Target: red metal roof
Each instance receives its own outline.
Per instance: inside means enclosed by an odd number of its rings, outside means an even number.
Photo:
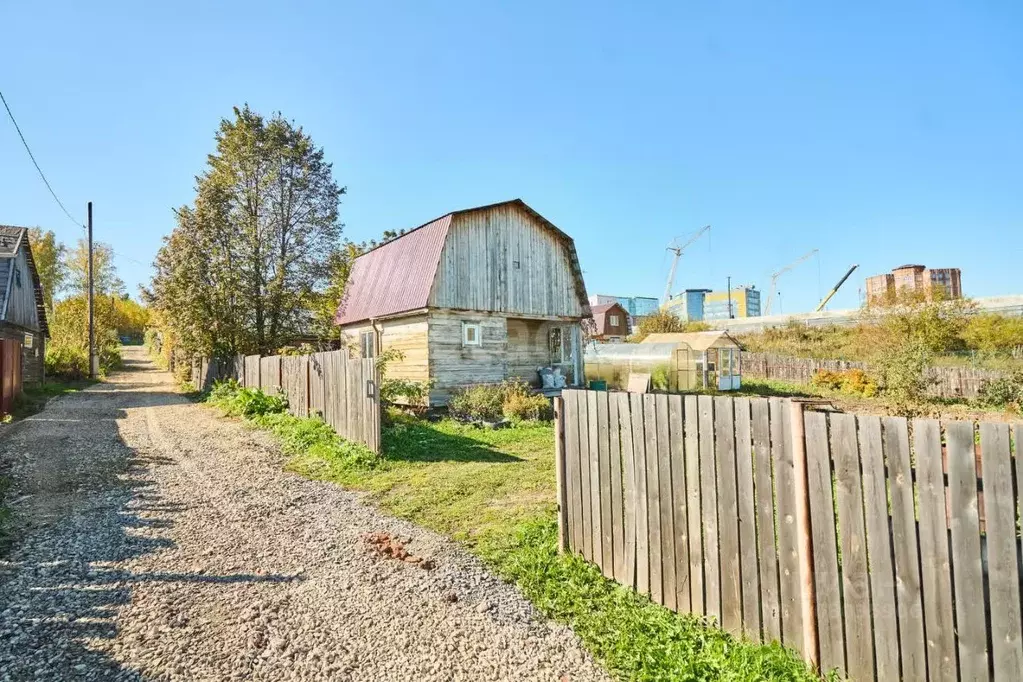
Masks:
[[[426,307],[452,215],[448,214],[413,230],[360,256],[354,264],[344,298],[335,317],[335,324],[344,325]]]

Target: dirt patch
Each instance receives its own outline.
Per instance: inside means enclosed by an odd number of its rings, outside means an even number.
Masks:
[[[363,540],[370,549],[381,557],[402,561],[406,563],[416,565],[426,570],[431,570],[437,566],[434,560],[414,555],[408,552],[403,542],[385,532],[374,532],[363,535]]]

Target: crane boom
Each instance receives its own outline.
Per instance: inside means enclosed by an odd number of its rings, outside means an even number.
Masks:
[[[819,312],[823,310],[829,301],[857,268],[859,264],[853,264],[845,274],[838,282],[821,301],[815,310],[815,312]]]
[[[763,311],[763,315],[770,315],[771,306],[776,294],[776,286],[778,278],[782,275],[790,271],[811,257],[818,253],[819,249],[815,248],[804,254],[792,262],[780,269],[771,275],[771,282],[770,291]]]
[[[672,287],[674,283],[678,263],[683,252],[706,232],[710,229],[711,225],[706,225],[697,232],[688,240],[680,246],[670,245],[666,249],[674,254],[672,263],[668,277],[664,294],[662,300],[662,304],[669,300]]]

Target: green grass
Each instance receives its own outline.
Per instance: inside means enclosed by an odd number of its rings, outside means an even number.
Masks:
[[[737,639],[695,617],[679,615],[602,576],[594,566],[573,555],[558,554],[556,541],[553,430],[550,424],[525,424],[502,430],[478,429],[449,420],[431,423],[391,411],[382,434],[384,456],[377,456],[362,447],[342,440],[319,419],[300,419],[282,413],[251,417],[252,422],[275,433],[290,458],[286,467],[305,476],[368,492],[380,507],[395,515],[456,538],[485,561],[497,575],[515,584],[546,616],[571,626],[589,650],[620,680],[819,680],[795,654],[777,645],[761,645]],[[226,409],[223,399],[214,402]]]

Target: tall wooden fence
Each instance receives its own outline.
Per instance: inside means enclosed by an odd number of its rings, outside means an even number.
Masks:
[[[742,376],[749,378],[771,379],[803,385],[809,384],[819,370],[842,371],[850,369],[868,369],[867,363],[854,361],[802,358],[762,353],[743,352],[741,356]],[[1004,376],[1003,372],[965,367],[928,367],[924,373],[929,382],[928,393],[936,397],[951,398],[975,398],[985,382]]]
[[[365,444],[374,451],[380,451],[380,410],[376,364],[374,359],[348,359],[345,351],[332,351],[300,356],[240,356],[230,361],[201,359],[193,361],[193,376],[199,388],[209,388],[216,380],[234,378],[245,386],[258,388],[270,394],[282,393],[288,397],[289,412],[300,417],[319,415],[343,438]]]
[[[786,400],[667,395],[567,390],[558,409],[558,464],[562,546],[597,564],[604,574],[675,610],[709,616],[734,635],[789,645],[826,671],[836,669],[853,680],[1022,680],[1023,670],[1018,526],[1023,460],[1009,442],[1023,443],[1023,425],[953,422],[817,412]]]

